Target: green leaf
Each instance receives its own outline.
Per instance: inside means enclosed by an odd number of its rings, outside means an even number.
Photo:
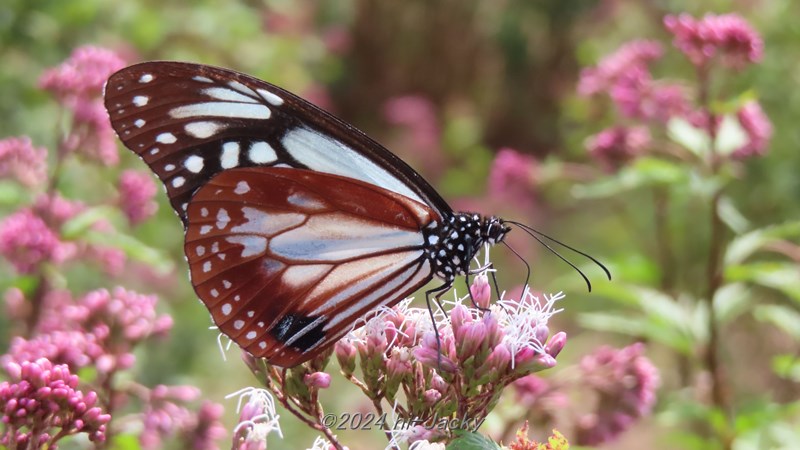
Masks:
[[[738,234],[745,232],[749,226],[749,221],[739,212],[734,203],[729,197],[723,196],[719,202],[717,210],[722,221],[733,231]]]
[[[8,180],[0,180],[0,205],[19,205],[25,197],[26,192],[25,188],[16,182]]]
[[[174,265],[172,261],[167,255],[160,251],[145,244],[132,236],[119,232],[98,232],[90,231],[83,237],[87,242],[120,249],[130,258],[146,264],[150,266],[159,273],[164,274],[172,270]]]
[[[661,343],[685,354],[690,354],[697,340],[702,340],[702,327],[704,315],[700,305],[690,309],[696,302],[688,300],[678,301],[658,291],[649,289],[628,286],[628,291],[635,299],[641,314],[633,314],[629,312],[611,313],[589,313],[581,314],[578,319],[582,326],[596,330],[617,333],[644,338]]]
[[[800,341],[800,313],[793,309],[782,305],[759,305],[754,310],[754,315],[756,319],[773,324],[798,341]]]
[[[757,251],[763,248],[767,245],[782,239],[790,238],[800,236],[800,221],[794,221],[778,225],[775,225],[751,231],[736,238],[730,243],[726,251],[724,260],[726,265],[736,264],[740,263]]]
[[[785,355],[779,355],[772,359],[772,370],[780,377],[796,382],[800,382],[800,358],[794,354],[787,354]]]
[[[472,432],[466,432],[459,435],[446,446],[446,450],[502,450],[500,446],[489,438],[478,433]]]
[[[110,447],[115,450],[141,450],[141,448],[138,437],[132,434],[115,434],[112,439],[112,443]]]
[[[706,131],[695,127],[690,123],[684,119],[676,117],[670,120],[667,125],[667,133],[669,138],[696,155],[702,157],[708,154],[710,150],[710,139]]]
[[[748,137],[738,120],[733,115],[725,115],[722,119],[720,126],[717,133],[716,151],[723,155],[727,155],[740,148],[748,142]]]
[[[689,178],[686,168],[673,162],[655,158],[644,157],[637,160],[630,165],[623,168],[615,174],[603,178],[596,182],[582,185],[577,185],[572,188],[572,194],[577,198],[585,199],[606,198],[645,186],[683,184]]]
[[[798,283],[798,269],[797,264],[781,262],[759,262],[753,263],[726,267],[725,274],[725,279],[733,281],[748,281],[759,285],[777,290],[783,293],[796,302],[800,302],[800,283]]]
[[[716,293],[714,299],[714,305],[717,318],[720,323],[726,323],[731,321],[747,310],[750,303],[750,291],[744,283],[732,283],[722,286]]]
[[[118,209],[107,205],[91,207],[85,210],[66,222],[61,228],[62,236],[68,240],[74,240],[79,238],[90,229],[93,225],[102,220],[107,220],[110,218],[119,217],[120,213]]]

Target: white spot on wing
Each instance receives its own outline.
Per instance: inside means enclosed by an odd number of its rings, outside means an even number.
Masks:
[[[234,328],[238,330],[242,329],[243,328],[245,324],[243,320],[236,320],[234,323]]]
[[[147,105],[149,101],[149,97],[140,95],[138,96],[134,96],[132,100],[132,102],[135,106],[139,107]]]
[[[212,136],[225,127],[223,124],[211,121],[200,121],[188,123],[184,127],[184,129],[188,135],[200,139],[204,139]]]
[[[232,305],[229,303],[225,303],[221,308],[222,313],[227,316],[228,315],[231,313],[232,309]]]
[[[169,144],[175,143],[178,139],[171,133],[166,132],[168,133],[163,133],[159,134],[156,138],[156,141],[160,143]]]
[[[322,277],[332,269],[333,265],[323,264],[317,264],[315,265],[296,265],[288,267],[284,272],[281,281],[285,284],[291,287],[300,287],[315,283]]]
[[[296,192],[287,197],[288,203],[299,207],[309,211],[320,211],[325,209],[326,207],[325,203],[321,200],[305,193],[300,193]]]
[[[205,247],[201,245],[198,245],[196,248],[196,252],[197,256],[203,256],[205,253]]]
[[[134,123],[134,125],[138,128],[139,128],[143,127],[146,123],[146,121],[142,119],[137,119]]]
[[[139,82],[142,83],[147,83],[151,82],[154,78],[152,74],[144,74],[140,77]]]
[[[210,261],[206,261],[203,265],[203,272],[206,273],[210,272],[212,265]]]
[[[224,229],[230,221],[230,218],[227,212],[224,208],[220,208],[217,214],[217,220],[216,225],[219,230]]]
[[[269,103],[275,106],[279,106],[285,103],[283,99],[277,95],[273,93],[263,89],[257,89],[257,92]]]
[[[184,185],[185,181],[186,180],[182,177],[175,177],[172,181],[172,185],[174,188],[178,188]]]
[[[249,184],[245,181],[239,181],[237,184],[235,190],[234,188],[234,193],[241,195],[246,193],[250,191],[250,188]]]
[[[219,293],[217,289],[212,289],[211,288],[210,293],[212,296],[212,297],[217,298],[219,295]]]
[[[235,142],[227,142],[222,145],[223,151],[220,160],[221,166],[223,169],[227,169],[235,167],[239,164],[239,156],[240,148],[239,143]]]
[[[255,338],[257,335],[258,334],[254,331],[251,331],[246,334],[246,338],[251,340]]]
[[[232,228],[230,231],[240,233],[250,233],[269,236],[273,236],[277,233],[292,227],[299,225],[305,220],[306,216],[298,213],[267,213],[255,208],[249,207],[243,207],[242,210],[245,220],[245,222]]]
[[[423,203],[425,202],[401,181],[373,162],[346,145],[328,136],[308,128],[298,127],[286,133],[281,142],[288,152],[297,160],[311,169],[321,172],[349,177],[380,186]]]
[[[232,244],[242,245],[244,248],[241,254],[241,258],[247,258],[253,256],[262,254],[266,249],[267,243],[267,239],[261,236],[249,235],[239,235],[237,236],[230,236],[226,238],[226,241]]]
[[[223,280],[223,287],[224,285],[225,289],[229,289],[231,286],[231,282],[227,280]]]
[[[220,100],[234,102],[257,103],[257,100],[253,99],[253,98],[230,89],[219,87],[212,88],[203,89],[202,93],[215,99]]]
[[[195,76],[194,75],[193,80],[206,83],[213,83],[213,80],[209,79],[209,78],[201,76]]]
[[[191,104],[177,107],[170,110],[169,115],[173,118],[214,117],[252,119],[268,119],[271,115],[271,111],[267,106],[260,104],[250,104],[226,102],[206,102]]]
[[[164,166],[164,170],[169,171],[173,171],[175,169],[175,165],[173,164],[168,164]]]
[[[256,141],[251,144],[248,151],[248,157],[253,163],[260,164],[264,164],[271,163],[277,160],[277,155],[274,149],[267,142],[261,141]]]
[[[158,154],[160,150],[156,147],[157,148],[152,148],[149,153],[152,155],[154,155]]]
[[[375,222],[357,219],[350,215],[334,212],[335,213],[319,214],[309,217],[304,226],[284,232],[270,240],[270,249],[275,255],[295,260],[338,261],[401,248],[420,247],[424,244],[422,232],[392,228]]]
[[[254,97],[257,97],[257,94],[251,89],[245,85],[237,81],[231,81],[227,84],[232,88],[235,89],[240,92],[251,95]]]
[[[190,155],[184,162],[184,167],[191,172],[198,173],[202,170],[204,166],[204,162],[203,158],[197,155]]]
[[[267,344],[266,343],[265,341],[260,341],[258,345],[260,349],[265,349]]]

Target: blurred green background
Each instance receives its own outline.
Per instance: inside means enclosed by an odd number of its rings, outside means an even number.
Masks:
[[[580,71],[631,38],[652,38],[669,47],[671,39],[661,23],[665,14],[685,12],[692,14],[738,12],[760,32],[766,44],[764,60],[714,87],[722,94],[753,90],[775,127],[768,155],[746,162],[727,192],[753,229],[797,218],[800,210],[800,136],[796,125],[800,112],[800,3],[789,0],[688,1],[680,0],[444,0],[246,1],[236,2],[4,0],[0,5],[0,137],[29,135],[35,144],[56,148],[58,107],[35,83],[43,71],[62,62],[75,47],[88,44],[115,49],[132,62],[157,59],[184,60],[232,68],[271,82],[311,100],[368,133],[414,166],[455,205],[468,205],[528,223],[609,263],[621,283],[653,284],[661,272],[647,238],[654,225],[652,192],[628,190],[611,199],[578,199],[572,181],[552,179],[531,194],[532,207],[484,202],[491,161],[498,150],[506,146],[536,157],[546,168],[560,164],[593,164],[584,150],[585,138],[614,123],[613,117],[598,114],[575,90]],[[181,225],[160,193],[157,217],[131,232],[140,240],[163,251],[171,268],[154,276],[141,275],[147,270],[130,270],[120,278],[110,280],[89,269],[75,269],[68,275],[73,292],[116,285],[158,294],[176,322],[169,342],[142,350],[135,377],[145,385],[187,383],[201,386],[204,397],[225,404],[228,425],[235,424],[234,401],[222,397],[254,381],[233,350],[223,364],[206,310],[195,299],[183,262]],[[747,315],[722,327],[722,356],[737,405],[768,411],[764,405],[796,401],[800,388],[797,381],[774,376],[770,360],[777,351],[798,351],[797,341]],[[550,329],[567,331],[571,337],[558,365],[573,363],[601,342],[620,346],[633,341],[630,336],[590,330],[577,322],[581,312],[625,310],[605,297],[601,273],[587,266],[587,271],[599,286],[600,295],[587,295],[579,278],[553,256],[516,237],[534,269],[534,288],[547,292],[566,290],[568,296]],[[646,420],[607,448],[688,448],[690,440],[674,438],[682,432],[681,409],[668,409],[672,398],[687,395],[681,377],[703,377],[701,367],[679,368],[670,352],[654,344],[648,354],[662,371],[660,414]],[[696,216],[697,222],[666,219],[673,232],[682,289],[699,295],[709,233],[702,205],[678,200],[670,211],[680,218]],[[409,94],[428,99],[435,113],[432,126],[439,131],[434,153],[418,151],[402,128],[390,123],[383,112],[389,100]],[[67,197],[89,201],[106,196],[98,186],[112,190],[116,175],[124,168],[145,168],[130,152],[122,151],[122,165],[109,169],[73,162],[61,187]],[[271,436],[271,448],[307,448],[315,435],[286,414],[282,424],[287,439],[283,444]],[[692,66],[673,50],[654,68],[655,75],[692,80]],[[334,389],[327,393],[330,411],[358,411],[366,404],[352,404],[348,383],[334,375]],[[511,288],[521,282],[525,271],[512,259],[499,254],[501,286]],[[342,440],[353,450],[383,447],[383,437],[352,434]],[[751,302],[787,302],[781,294],[766,289],[751,291]],[[499,432],[503,424],[490,417],[483,432]],[[621,205],[637,213],[620,215]]]

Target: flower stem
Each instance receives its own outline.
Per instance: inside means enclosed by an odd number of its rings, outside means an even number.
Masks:
[[[708,342],[704,359],[704,363],[711,377],[711,400],[713,405],[725,414],[730,423],[732,413],[728,396],[727,382],[719,358],[719,326],[714,303],[714,298],[723,281],[721,260],[726,243],[725,226],[719,214],[719,208],[724,188],[720,186],[715,189],[710,202],[710,243],[706,273],[707,285],[707,291],[705,297],[708,309]],[[706,115],[706,130],[709,136],[709,160],[710,176],[714,178],[719,172],[722,161],[716,150],[717,132],[717,118],[711,109],[711,81],[709,66],[699,66],[698,70],[699,90],[698,100]],[[724,449],[730,449],[732,444],[728,437],[720,436]]]

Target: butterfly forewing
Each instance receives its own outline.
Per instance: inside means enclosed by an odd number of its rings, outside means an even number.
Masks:
[[[124,143],[144,160],[165,184],[172,205],[186,225],[186,210],[194,192],[218,172],[239,167],[291,167],[344,176],[379,186],[427,205],[442,216],[451,213],[451,209],[429,184],[400,159],[359,131],[294,95],[270,84],[237,72],[207,66],[177,62],[147,62],[128,67],[111,76],[105,88],[105,103],[114,128]]]
[[[258,167],[224,170],[199,189],[188,206],[185,250],[196,292],[207,306],[220,330],[253,355],[268,358],[272,364],[291,366],[313,357],[351,329],[358,318],[382,305],[393,305],[432,279],[430,263],[424,254],[422,229],[441,220],[441,216],[427,205],[391,191],[358,180],[301,169]]]

